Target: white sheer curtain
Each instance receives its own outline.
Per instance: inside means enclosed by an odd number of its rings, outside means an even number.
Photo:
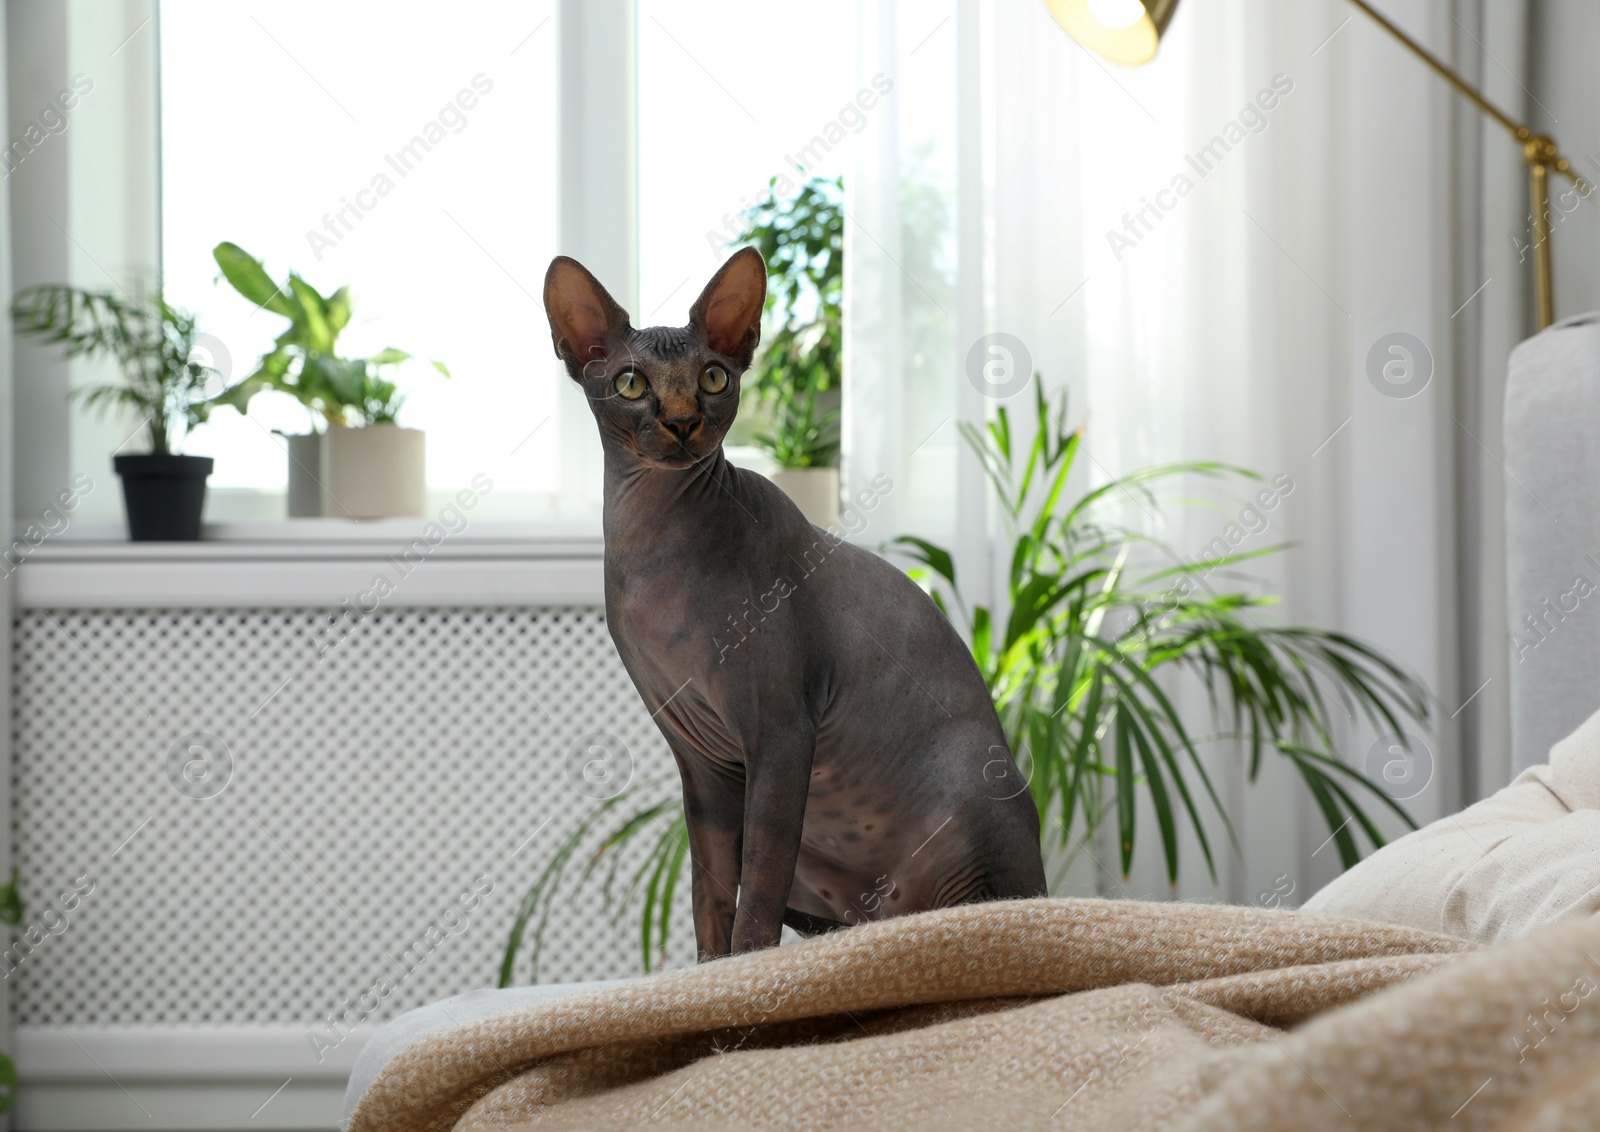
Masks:
[[[1495,788],[1499,763],[1464,785],[1458,727],[1498,728],[1505,680],[1491,681],[1469,713],[1458,709],[1484,678],[1460,661],[1460,603],[1482,607],[1484,595],[1458,592],[1458,465],[1499,444],[1467,408],[1493,401],[1523,307],[1517,265],[1489,262],[1495,282],[1472,300],[1493,311],[1492,326],[1453,319],[1474,289],[1462,280],[1485,265],[1464,255],[1522,219],[1500,180],[1464,214],[1459,169],[1477,178],[1476,128],[1443,85],[1340,0],[1268,5],[1240,0],[1185,0],[1153,64],[1130,71],[1099,62],[1065,36],[1038,0],[916,4],[863,4],[860,72],[893,75],[898,92],[864,134],[847,187],[849,200],[845,482],[848,490],[883,470],[913,487],[896,501],[894,527],[957,541],[966,590],[987,585],[1000,547],[952,428],[912,450],[943,413],[980,421],[1001,402],[1026,419],[1030,397],[984,398],[967,378],[968,354],[984,334],[1013,335],[1049,389],[1068,389],[1075,416],[1089,422],[1082,487],[1156,462],[1226,460],[1293,485],[1244,549],[1292,540],[1298,546],[1253,570],[1282,595],[1281,618],[1355,633],[1411,666],[1437,694],[1429,787],[1404,803],[1421,822],[1458,809],[1466,788]],[[1270,764],[1251,788],[1233,751],[1217,749],[1214,769],[1244,848],[1213,889],[1192,847],[1179,892],[1249,901],[1287,874],[1301,900],[1339,870],[1322,821],[1289,768]],[[908,184],[928,176],[907,127],[911,113],[950,113],[944,125],[948,230],[940,236],[954,252],[947,305],[904,211]],[[1427,387],[1405,399],[1369,379],[1368,354],[1396,332],[1421,340],[1433,371]],[[1447,56],[1483,14],[1415,0],[1393,0],[1390,14]],[[1227,511],[1176,508],[1151,528],[1195,556],[1236,517]],[[1167,890],[1149,843],[1129,885],[1140,894]],[[1376,736],[1354,726],[1342,742],[1346,760],[1361,767]],[[936,299],[945,318],[937,335],[916,317]],[[908,358],[942,350],[946,360],[914,374]],[[1496,179],[1511,156],[1492,145],[1484,160]],[[1491,601],[1483,634],[1492,644],[1497,623]],[[1491,529],[1474,550],[1498,554]],[[1470,506],[1499,506],[1491,491]]]
[[[858,18],[859,86],[889,88],[858,137],[846,176],[847,373],[862,375],[846,392],[847,477],[857,490],[880,475],[888,475],[894,485],[859,537],[873,541],[915,528],[949,541],[955,531],[958,288],[975,289],[982,281],[964,272],[960,263],[957,183],[961,170],[958,134],[956,5],[948,0],[915,5],[861,4]]]

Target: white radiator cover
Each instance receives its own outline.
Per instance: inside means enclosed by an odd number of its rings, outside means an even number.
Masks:
[[[504,938],[522,894],[566,834],[600,803],[568,773],[568,752],[582,737],[604,732],[627,746],[636,782],[666,775],[664,790],[677,790],[670,755],[622,668],[596,606],[474,608],[453,603],[435,608],[381,608],[341,629],[328,608],[24,608],[17,618],[14,657],[14,838],[28,917],[43,940],[11,972],[23,1081],[70,1080],[76,1071],[107,1084],[80,1043],[100,1033],[134,1045],[140,1032],[165,1040],[211,1026],[237,1043],[257,1031],[276,1059],[272,1071],[336,1074],[354,1053],[330,1019],[365,1029],[413,1006],[495,982]],[[550,925],[540,981],[562,982],[634,975],[640,966],[636,918],[610,923],[594,883],[564,902]],[[692,961],[692,930],[681,900],[670,963]],[[273,1127],[270,1107],[257,1119],[242,1111],[237,1127]],[[130,1127],[181,1126],[142,1116],[129,1103]],[[305,1030],[304,1059],[284,1043]],[[530,980],[525,955],[515,981]],[[229,759],[232,777],[214,793]]]

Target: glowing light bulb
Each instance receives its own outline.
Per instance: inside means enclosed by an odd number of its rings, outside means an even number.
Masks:
[[[1087,0],[1088,12],[1093,19],[1105,28],[1114,30],[1126,28],[1138,22],[1145,14],[1145,6],[1138,0]]]

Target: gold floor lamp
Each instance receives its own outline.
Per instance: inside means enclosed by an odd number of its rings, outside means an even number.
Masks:
[[[1550,237],[1549,182],[1551,171],[1567,176],[1585,198],[1592,190],[1561,155],[1554,139],[1519,123],[1491,103],[1460,76],[1364,0],[1349,0],[1450,84],[1458,92],[1505,129],[1521,144],[1523,159],[1529,170],[1529,195],[1533,229],[1535,314],[1539,331],[1555,321]],[[1177,8],[1178,0],[1044,0],[1056,21],[1077,41],[1107,60],[1131,67],[1153,59],[1160,39]]]

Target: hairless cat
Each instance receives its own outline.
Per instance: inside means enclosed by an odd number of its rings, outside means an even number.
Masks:
[[[962,639],[925,593],[892,564],[812,524],[773,482],[728,463],[721,446],[738,408],[740,384],[759,340],[767,274],[760,254],[748,247],[729,257],[692,306],[688,327],[632,328],[627,314],[583,266],[566,256],[552,260],[543,294],[556,352],[585,393],[598,424],[604,452],[604,590],[608,629],[634,684],[664,735],[680,771],[692,869],[693,920],[701,959],[775,945],[785,923],[808,935],[857,922],[986,899],[1045,894],[1037,809],[1013,762],[987,689]]]

